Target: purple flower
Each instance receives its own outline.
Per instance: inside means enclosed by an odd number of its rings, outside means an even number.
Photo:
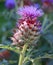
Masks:
[[[13,9],[15,6],[15,0],[6,0],[5,3],[5,7],[8,9]]]
[[[39,8],[39,10],[37,7],[33,6],[24,6],[26,7],[22,7],[18,9],[18,14],[23,17],[31,17],[35,18],[36,17],[40,17],[44,14],[42,10],[42,9]]]

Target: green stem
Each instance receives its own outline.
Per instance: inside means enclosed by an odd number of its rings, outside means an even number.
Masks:
[[[21,52],[19,60],[19,64],[17,65],[22,65],[23,63],[24,58],[26,50],[27,50],[28,45],[26,44],[25,44],[22,51]]]
[[[19,53],[20,54],[21,53],[19,48],[13,47],[14,46],[4,45],[0,45],[0,48],[10,50],[16,52],[14,53]]]

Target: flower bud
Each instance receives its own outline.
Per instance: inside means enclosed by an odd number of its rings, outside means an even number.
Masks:
[[[11,8],[12,10],[15,6],[15,0],[6,0],[5,3],[5,7],[10,10]]]

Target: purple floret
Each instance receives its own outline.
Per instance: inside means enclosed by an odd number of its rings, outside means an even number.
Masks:
[[[36,6],[26,6],[24,7],[19,8],[17,13],[21,16],[24,17],[40,17],[44,14],[42,10],[42,9],[39,8],[38,10]]]

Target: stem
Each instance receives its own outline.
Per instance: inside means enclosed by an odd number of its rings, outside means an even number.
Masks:
[[[26,50],[27,50],[28,45],[26,44],[25,44],[22,51],[21,52],[19,60],[19,64],[17,65],[22,65],[23,63],[24,58]]]

